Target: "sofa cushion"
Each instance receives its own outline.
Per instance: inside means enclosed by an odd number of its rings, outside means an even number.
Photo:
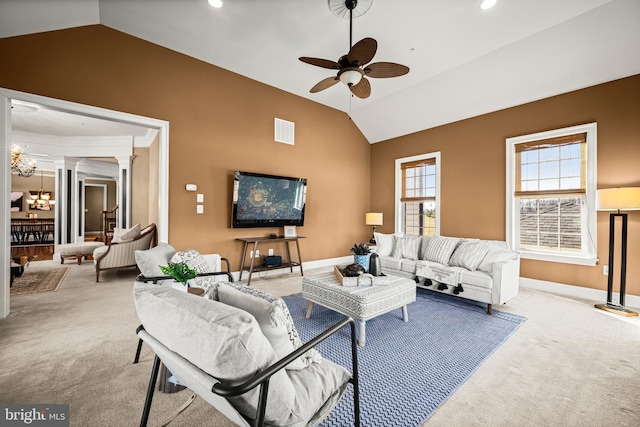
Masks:
[[[376,242],[377,247],[376,252],[380,256],[391,256],[393,252],[395,240],[395,236],[392,234],[386,234],[375,232],[374,235]]]
[[[282,358],[301,346],[302,342],[295,327],[289,311],[283,299],[244,285],[227,283],[221,283],[218,287],[218,297],[219,301],[246,311],[254,316],[258,322],[264,334],[271,344],[278,358]],[[311,349],[285,367],[290,370],[303,369],[311,364],[320,360],[321,356],[317,350]]]
[[[113,236],[111,241],[115,243],[121,243],[128,242],[133,240],[141,235],[141,227],[139,223],[130,228],[126,229],[115,227],[113,232]]]
[[[402,259],[400,270],[407,273],[414,275],[416,273],[416,269],[417,263],[420,261],[406,259]]]
[[[164,275],[160,269],[159,265],[167,265],[169,261],[176,252],[172,246],[166,243],[161,242],[156,246],[147,250],[136,250],[134,255],[136,263],[142,275],[146,277],[158,277]]]
[[[452,254],[460,241],[459,238],[436,236],[432,236],[428,244],[424,259],[430,261],[442,264],[447,265]]]
[[[206,273],[213,272],[205,259],[197,250],[193,249],[186,249],[188,250],[176,252],[171,258],[169,262],[174,264],[185,263],[192,269],[198,273]]]
[[[170,349],[226,385],[237,385],[276,362],[277,357],[254,317],[240,309],[187,293],[148,283],[136,282],[133,289],[135,304],[138,315],[146,331]],[[284,369],[271,377],[266,412],[266,422],[272,424],[278,421],[278,425],[295,425],[303,421],[304,409],[300,407],[294,387]],[[237,410],[248,417],[254,417],[256,412],[259,389],[255,389],[240,396],[229,399]]]
[[[471,271],[475,271],[478,267],[488,252],[487,242],[478,240],[465,240],[454,251],[449,261],[449,265],[462,267]]]
[[[487,289],[491,289],[493,285],[493,279],[488,273],[478,270],[475,271],[463,270],[460,274],[459,280],[462,285],[471,285],[475,286],[479,288]]]
[[[390,256],[380,256],[381,266],[382,264],[383,270],[388,269],[401,270],[402,268],[403,259],[399,258],[395,258]]]
[[[403,258],[411,260],[418,260],[418,252],[421,240],[419,236],[401,236],[395,238],[394,248],[392,253],[393,257],[398,258]]]

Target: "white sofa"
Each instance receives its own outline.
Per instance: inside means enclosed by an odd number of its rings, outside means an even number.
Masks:
[[[493,304],[503,304],[517,295],[519,289],[520,253],[508,249],[506,242],[436,236],[409,236],[375,233],[376,251],[380,257],[383,273],[415,279],[418,287],[453,295],[488,304],[487,311],[490,315]]]

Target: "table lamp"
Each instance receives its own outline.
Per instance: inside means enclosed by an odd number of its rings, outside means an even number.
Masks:
[[[595,304],[596,308],[624,316],[638,316],[638,313],[625,308],[624,303],[626,283],[627,234],[627,214],[620,211],[625,211],[640,210],[640,187],[627,187],[625,188],[613,188],[597,190],[597,210],[602,211],[613,211],[610,215],[609,238],[609,268],[607,294],[607,300],[606,304]],[[621,217],[621,251],[619,304],[613,303],[613,290],[614,272],[613,272],[615,237],[615,222],[617,217]]]
[[[383,225],[383,213],[366,213],[365,218],[366,225],[370,225],[373,226],[373,231],[372,236],[369,242],[372,246],[376,244],[375,236],[374,234],[376,230],[376,226],[379,225]]]

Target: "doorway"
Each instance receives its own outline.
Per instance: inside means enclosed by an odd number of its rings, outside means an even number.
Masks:
[[[106,184],[95,184],[85,183],[85,195],[84,230],[85,240],[99,237],[102,231],[102,211],[107,210],[107,188]]]
[[[158,216],[157,220],[158,242],[168,242],[168,166],[169,122],[137,115],[80,104],[60,100],[8,89],[0,88],[0,133],[4,141],[2,153],[2,164],[8,166],[10,162],[10,148],[12,139],[11,122],[11,102],[14,100],[37,104],[49,109],[75,114],[82,116],[99,118],[125,124],[131,124],[150,128],[158,131],[158,205]],[[10,213],[11,171],[9,167],[4,167],[4,185],[0,186],[0,223],[5,224],[0,229],[0,270],[4,276],[0,290],[0,318],[8,317],[10,310],[10,288],[9,284],[10,260]]]

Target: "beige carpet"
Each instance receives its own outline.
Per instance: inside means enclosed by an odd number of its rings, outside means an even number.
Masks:
[[[10,291],[10,296],[13,297],[21,295],[26,295],[34,293],[56,291],[63,280],[69,269],[65,267],[61,268],[43,269],[32,269],[25,267],[22,275],[14,278]]]
[[[517,297],[498,309],[524,315],[528,319],[424,425],[428,427],[507,426],[640,426],[640,320],[625,320],[593,308],[593,302],[570,299],[524,288]],[[133,426],[139,423],[153,357],[148,347],[143,347],[141,363],[132,364],[137,342],[135,330],[139,323],[134,309],[131,290],[136,271],[105,271],[103,281],[96,285],[93,265],[86,262],[79,266],[72,265],[58,292],[24,296],[11,300],[12,312],[8,318],[0,321],[0,403],[65,403],[70,405],[71,426]],[[232,426],[202,400],[198,399],[170,425],[176,426]],[[300,276],[295,274],[279,277],[253,278],[252,285],[280,296],[300,292]],[[155,393],[150,425],[157,425],[190,396],[188,390],[174,394]],[[31,269],[50,268],[56,265],[52,260],[31,263]],[[419,405],[424,403],[416,400],[407,405]]]

